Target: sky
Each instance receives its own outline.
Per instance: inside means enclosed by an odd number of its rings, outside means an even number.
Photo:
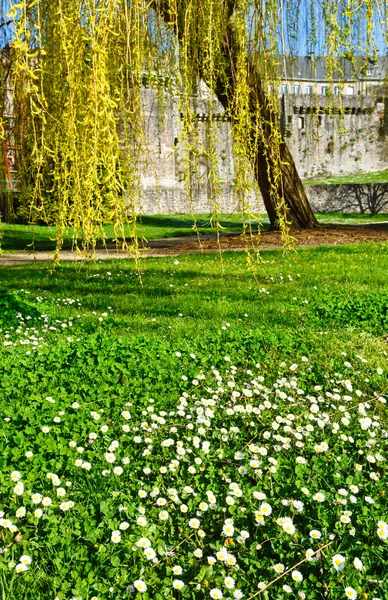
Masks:
[[[312,50],[319,56],[325,53],[325,26],[322,6],[323,2],[334,5],[334,11],[338,8],[339,12],[345,7],[349,7],[349,0],[279,0],[279,11],[284,14],[289,25],[279,37],[285,39],[284,48],[286,53],[305,56]],[[374,16],[374,29],[370,52],[374,44],[380,55],[387,55],[386,30],[386,9],[381,7],[380,19],[376,8]],[[365,12],[360,9],[358,13],[358,18],[352,32],[348,39],[354,47],[357,54],[362,54],[367,50],[366,37],[366,25]],[[380,0],[376,0],[374,5],[386,3]],[[315,44],[311,45],[311,37],[315,37]],[[313,32],[315,20],[315,36]],[[362,0],[357,3],[362,5]]]
[[[284,53],[305,56],[313,49],[318,56],[325,53],[324,43],[325,33],[322,5],[331,3],[335,8],[347,7],[352,0],[278,0],[279,17],[283,16],[288,25],[279,30],[279,51]],[[11,3],[15,4],[19,0],[0,0],[0,48],[12,39],[12,25],[7,27],[1,27],[2,22],[8,21],[7,15]],[[384,27],[386,22],[385,14],[381,15],[381,25],[376,11],[374,20],[376,25],[373,37],[373,43],[381,55],[387,55],[387,50]],[[366,47],[363,23],[365,23],[362,13],[360,13],[357,25],[354,29],[352,43],[360,48],[358,53],[364,52]],[[311,39],[314,27],[313,20],[316,24],[315,39],[315,44],[312,48]],[[384,0],[375,0],[375,4],[386,5]],[[268,0],[262,0],[264,6]],[[362,5],[363,0],[359,0],[359,5]]]

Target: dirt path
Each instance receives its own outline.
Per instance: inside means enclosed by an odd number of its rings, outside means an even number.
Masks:
[[[323,226],[316,230],[308,230],[298,231],[293,234],[296,239],[296,247],[319,246],[388,241],[388,221],[365,226],[361,225],[353,225],[339,226],[331,225]],[[215,235],[208,234],[201,236],[201,248],[196,236],[150,240],[147,247],[141,250],[141,256],[146,257],[172,256],[187,253],[213,252],[219,249]],[[26,252],[14,253],[4,253],[0,258],[0,266],[12,266],[23,265],[35,262],[45,263],[52,262],[52,253],[39,251],[34,254]],[[282,246],[280,232],[266,231],[261,233],[260,238],[253,239],[256,250],[278,248]],[[242,250],[246,247],[244,241],[240,235],[230,234],[221,234],[220,243],[222,250]],[[113,246],[105,249],[97,249],[96,254],[96,260],[129,258],[127,252],[117,251]],[[62,261],[81,261],[85,258],[69,250],[63,250],[60,255]]]

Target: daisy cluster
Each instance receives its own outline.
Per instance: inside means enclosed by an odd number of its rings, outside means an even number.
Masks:
[[[20,345],[29,346],[33,348],[39,347],[42,343],[44,339],[44,335],[47,331],[49,327],[49,318],[46,314],[41,315],[34,319],[29,316],[25,316],[18,312],[15,317],[18,323],[15,327],[12,326],[5,330],[3,334],[3,347]]]
[[[124,279],[128,279],[137,281],[140,275],[144,275],[144,271],[135,271],[123,270],[115,268],[115,272],[107,271],[103,271],[95,273],[91,272],[86,276],[90,280],[98,278],[101,281],[112,281],[116,278]],[[102,265],[104,261],[100,260],[96,261],[96,265]],[[170,273],[170,275],[175,275],[175,273]]]
[[[28,353],[32,350],[37,350],[47,343],[47,335],[54,331],[59,333],[68,332],[73,327],[74,323],[73,316],[66,319],[59,319],[49,320],[48,316],[43,314],[30,326],[27,325],[22,315],[17,315],[20,324],[16,327],[11,327],[4,332],[3,347],[16,346],[25,346]]]
[[[384,579],[387,575],[388,521],[386,486],[388,436],[386,398],[381,394],[363,392],[353,381],[336,378],[326,386],[314,384],[310,365],[305,371],[309,378],[298,377],[299,364],[283,364],[283,369],[275,381],[268,381],[260,365],[242,370],[230,364],[221,372],[213,367],[209,374],[199,373],[192,383],[191,390],[181,394],[172,410],[162,409],[163,402],[147,398],[136,403],[123,399],[108,403],[97,398],[93,405],[49,396],[42,399],[40,414],[30,415],[28,425],[16,414],[4,423],[4,437],[7,441],[0,491],[0,568],[23,595],[26,586],[51,575],[55,580],[55,593],[47,592],[47,598],[74,598],[74,588],[81,600],[138,597],[150,598],[237,599],[260,596],[270,598],[313,598],[329,589],[333,598],[384,598]]]
[[[19,313],[14,316],[18,322],[18,326],[12,326],[0,332],[2,339],[2,345],[6,347],[25,346],[28,354],[32,351],[40,348],[47,343],[47,336],[51,334],[58,335],[66,334],[68,343],[74,341],[68,334],[72,331],[73,327],[78,324],[83,317],[88,317],[85,313],[74,316],[70,316],[66,319],[52,318],[45,314],[33,317]],[[56,306],[74,307],[79,309],[82,305],[80,299],[75,299],[58,297],[53,301]],[[109,315],[114,312],[110,305],[105,312],[99,313],[94,311],[90,314],[100,323],[104,321]],[[42,296],[37,296],[34,301],[41,304],[47,302]],[[26,290],[20,290],[21,293]]]

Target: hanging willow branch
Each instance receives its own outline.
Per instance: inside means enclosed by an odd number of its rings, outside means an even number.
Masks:
[[[104,240],[104,224],[113,223],[117,242],[125,246],[126,225],[130,224],[136,252],[136,224],[141,198],[141,175],[151,158],[148,153],[143,90],[144,77],[156,91],[161,120],[169,105],[168,97],[176,96],[182,120],[180,138],[184,156],[183,175],[186,196],[191,203],[200,157],[207,162],[209,195],[213,206],[213,219],[219,232],[219,208],[222,191],[219,174],[217,125],[215,116],[223,109],[232,123],[235,172],[233,184],[241,208],[248,217],[257,210],[251,202],[259,188],[272,224],[281,228],[285,243],[289,241],[289,226],[314,227],[316,223],[292,158],[279,129],[279,105],[277,92],[281,75],[280,56],[303,42],[309,50],[316,49],[326,56],[329,81],[333,81],[345,58],[357,64],[365,55],[376,55],[375,40],[377,33],[386,36],[384,0],[302,0],[270,0],[130,0],[0,0],[0,35],[4,22],[8,32],[6,53],[11,65],[12,76],[5,76],[6,60],[0,60],[0,142],[4,148],[11,121],[17,157],[18,215],[30,222],[56,223],[57,238],[56,261],[67,229],[73,227],[74,243],[93,256],[98,238]],[[195,102],[205,102],[209,120],[206,136],[199,130],[195,114]],[[10,83],[17,110],[12,118],[5,117],[4,92],[6,79]],[[7,179],[3,151],[0,163],[2,186]],[[207,101],[197,97],[202,82],[207,86]]]

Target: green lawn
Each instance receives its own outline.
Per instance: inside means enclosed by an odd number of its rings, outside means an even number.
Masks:
[[[4,252],[32,251],[32,239],[34,239],[34,247],[37,251],[41,250],[52,251],[55,247],[55,226],[34,226],[3,223],[0,230],[2,234],[1,246]],[[139,238],[143,237],[147,240],[195,235],[193,215],[177,215],[165,215],[143,216],[138,224],[137,233]],[[387,220],[387,216],[383,214],[376,215],[332,213],[317,213],[318,220],[322,223],[354,224],[361,223],[372,223]],[[220,214],[221,233],[242,233],[244,220],[241,214]],[[210,221],[210,215],[199,214],[195,216],[197,229],[202,234],[215,233],[214,223]],[[107,241],[111,243],[114,237],[113,226],[107,225],[105,229]],[[65,237],[64,248],[71,248],[72,242],[72,231],[70,230]],[[266,229],[269,225],[266,215],[261,215],[261,228]],[[258,221],[252,221],[252,228],[257,231]],[[131,235],[128,227],[126,234]]]
[[[371,214],[349,213],[328,212],[326,213],[316,213],[317,218],[320,223],[325,224],[352,225],[366,225],[374,223],[383,222],[388,222],[388,214],[383,213],[379,214]]]
[[[47,278],[48,266],[38,264],[27,267],[0,268],[2,286],[12,290],[26,290],[20,293],[50,315],[50,319],[73,317],[77,323],[77,313],[81,314],[82,328],[99,331],[99,326],[93,313],[104,312],[110,305],[114,310],[105,324],[114,337],[144,336],[148,339],[165,335],[175,343],[188,345],[219,330],[224,321],[234,321],[234,330],[243,336],[248,330],[255,335],[264,334],[276,344],[284,338],[284,344],[298,345],[302,336],[304,347],[312,349],[316,344],[327,352],[337,351],[338,345],[333,342],[341,335],[350,343],[357,339],[357,345],[375,337],[365,320],[366,334],[360,335],[357,318],[348,328],[346,320],[353,314],[349,307],[344,321],[327,328],[317,315],[316,305],[328,303],[329,298],[338,297],[338,303],[347,298],[363,295],[367,298],[377,297],[385,288],[388,269],[387,245],[362,244],[348,247],[304,249],[284,254],[282,250],[262,252],[263,262],[256,263],[258,285],[254,280],[246,265],[243,253],[223,254],[223,261],[216,255],[197,255],[146,260],[141,263],[143,284],[139,283],[137,271],[132,261],[105,261],[84,265],[63,264],[53,275]],[[56,299],[66,297],[79,298],[82,307],[76,309]],[[262,287],[270,293],[259,292]]]
[[[194,224],[194,219],[192,215],[174,214],[176,215],[164,215],[144,216],[139,219],[136,230],[137,236],[146,240],[195,235],[197,230],[202,234],[212,233],[216,231],[214,224],[211,220],[211,215],[199,214],[195,215],[196,222],[196,230]],[[36,226],[2,223],[1,228],[3,236],[1,244],[4,251],[19,251],[31,248],[33,238],[35,250],[51,250],[55,248],[55,226]],[[238,214],[223,214],[219,216],[221,232],[232,232],[241,233],[243,226],[243,217]],[[111,243],[114,237],[113,225],[106,225],[104,229],[107,243]],[[67,232],[64,241],[64,248],[70,248],[72,244],[72,229]],[[130,239],[131,229],[126,227],[126,235]],[[263,215],[263,226],[269,226]],[[257,229],[257,221],[253,221],[252,226]]]
[[[266,251],[251,256],[251,272],[244,252],[203,255],[148,259],[142,263],[142,284],[132,260],[80,264],[66,263],[48,276],[48,266],[39,263],[17,267],[0,267],[0,498],[2,545],[9,549],[0,555],[0,589],[5,600],[140,600],[238,598],[256,595],[259,586],[270,585],[258,598],[280,600],[288,597],[321,600],[329,589],[331,600],[361,597],[386,599],[388,552],[387,456],[388,332],[388,244],[367,244],[349,246]]]
[[[306,180],[304,180],[304,185],[318,185],[341,184],[356,184],[379,183],[388,183],[388,169],[383,171],[374,172],[368,173],[363,173],[352,175],[330,177]]]

